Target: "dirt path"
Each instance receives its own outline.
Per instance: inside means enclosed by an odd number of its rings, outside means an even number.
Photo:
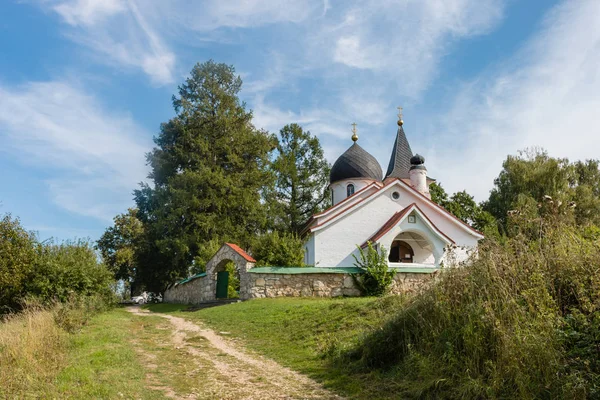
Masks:
[[[183,356],[191,356],[186,362],[197,363],[197,376],[188,378],[203,379],[206,383],[204,393],[194,393],[187,395],[176,395],[174,389],[163,387],[166,397],[172,398],[243,399],[342,399],[342,398],[326,390],[320,385],[307,377],[280,365],[273,361],[257,355],[249,353],[231,340],[223,338],[212,330],[181,318],[166,314],[154,313],[134,307],[128,310],[138,316],[159,316],[168,320],[173,328],[171,341],[175,351],[183,351]]]

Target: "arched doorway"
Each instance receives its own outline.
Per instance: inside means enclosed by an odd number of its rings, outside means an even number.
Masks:
[[[413,263],[414,251],[410,245],[404,241],[400,240],[394,240],[390,249],[389,257],[388,258],[389,262],[404,263]]]
[[[434,253],[434,247],[431,241],[421,234],[413,231],[408,232],[404,231],[397,235],[392,242],[390,249],[388,260],[391,263],[411,263],[425,265],[435,265],[436,261]]]
[[[215,297],[218,299],[231,299],[240,297],[240,275],[239,270],[234,262],[229,259],[222,259],[214,269],[213,277],[216,281]]]

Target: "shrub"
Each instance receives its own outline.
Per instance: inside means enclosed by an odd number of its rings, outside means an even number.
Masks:
[[[6,312],[19,307],[18,301],[24,294],[24,284],[30,280],[30,275],[37,257],[36,246],[36,237],[31,233],[26,231],[20,224],[19,220],[6,214],[0,221],[0,315]]]
[[[114,295],[110,285],[114,282],[113,274],[103,265],[99,262],[91,244],[85,241],[67,242],[61,244],[47,243],[39,246],[37,260],[25,287],[26,295],[39,298],[42,302],[59,301],[64,302],[73,298],[73,296],[80,297],[97,295],[109,302],[113,300]]]
[[[20,224],[19,220],[6,215],[0,222],[0,315],[21,309],[24,303],[29,302],[34,298],[45,304],[52,304],[58,301],[64,302],[76,297],[98,296],[106,303],[114,302],[114,293],[111,287],[114,283],[113,276],[104,265],[98,262],[98,258],[91,245],[85,241],[67,242],[60,244],[49,242],[39,243],[34,234],[26,231]]]
[[[478,258],[465,267],[445,270],[434,284],[407,302],[385,326],[365,336],[358,345],[338,358],[346,365],[351,363],[360,370],[393,370],[396,382],[405,398],[600,398],[600,392],[600,266],[600,242],[586,240],[574,227],[546,222],[539,241],[527,241],[521,235],[500,243],[490,240],[481,245]]]
[[[281,233],[275,231],[270,233],[259,236],[252,247],[252,255],[257,261],[257,266],[277,266],[281,267],[290,266],[304,266],[304,251],[303,242],[298,236],[293,234]]]
[[[395,271],[388,268],[387,255],[385,249],[381,246],[381,251],[377,251],[369,241],[366,251],[358,247],[360,259],[353,254],[355,261],[355,265],[363,271],[361,274],[352,274],[353,279],[363,295],[370,296],[381,296],[388,293],[395,275]]]

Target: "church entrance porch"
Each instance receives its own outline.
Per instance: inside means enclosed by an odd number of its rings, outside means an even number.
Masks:
[[[427,238],[420,234],[415,232],[402,232],[394,238],[390,247],[388,259],[390,265],[398,263],[405,264],[420,264],[435,267],[434,246]]]

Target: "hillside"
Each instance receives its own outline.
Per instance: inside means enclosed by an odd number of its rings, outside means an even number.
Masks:
[[[275,299],[259,300],[190,312],[177,311],[177,306],[163,304],[152,309],[170,311],[189,319],[203,321],[220,331],[229,332],[252,349],[324,383],[327,387],[353,398],[561,398],[600,398],[600,242],[585,237],[575,228],[558,223],[547,225],[538,240],[526,240],[519,235],[501,242],[488,241],[481,247],[479,257],[472,265],[445,271],[434,285],[417,296],[403,299],[397,297],[326,300],[304,299]]]

